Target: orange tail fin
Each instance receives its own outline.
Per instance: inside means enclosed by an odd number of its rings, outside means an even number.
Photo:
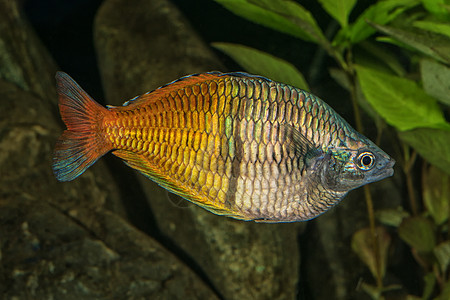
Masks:
[[[68,75],[62,72],[57,72],[56,77],[59,100],[59,107],[62,118],[67,127],[56,143],[53,161],[53,170],[57,179],[61,181],[69,181],[74,179],[80,175],[101,157],[111,149],[111,144],[98,134],[98,125],[105,115],[110,113],[108,110],[96,102]]]

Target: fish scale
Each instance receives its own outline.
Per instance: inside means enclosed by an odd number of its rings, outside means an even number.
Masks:
[[[348,191],[368,182],[358,181],[362,176],[354,163],[362,149],[373,149],[373,157],[378,157],[386,166],[370,181],[375,181],[391,175],[393,160],[367,139],[355,131],[323,101],[302,90],[261,77],[242,73],[225,74],[214,72],[185,77],[126,102],[124,106],[103,108],[88,96],[67,74],[61,73],[57,75],[61,114],[68,128],[56,143],[53,169],[59,180],[71,180],[78,176],[108,150],[163,187],[215,213],[245,220],[257,220],[269,222],[285,222],[311,219],[338,203]],[[351,172],[356,173],[354,182],[346,181]]]
[[[193,189],[198,189],[202,196],[215,199],[214,204],[223,206],[225,202],[225,195],[227,191],[227,180],[212,180],[217,174],[217,165],[225,164],[228,153],[217,153],[214,148],[219,125],[224,123],[223,113],[219,110],[221,106],[220,103],[225,101],[219,97],[202,97],[209,89],[216,90],[217,83],[213,82],[208,85],[194,86],[187,92],[171,93],[169,97],[160,99],[157,103],[153,103],[153,107],[148,110],[152,112],[148,117],[158,120],[158,127],[150,127],[149,124],[144,124],[142,130],[148,131],[148,140],[139,139],[137,135],[131,134],[118,137],[113,135],[109,138],[116,141],[113,145],[114,149],[142,152],[139,148],[122,147],[122,139],[139,141],[135,145],[148,143],[153,150],[144,155],[164,174],[173,178],[180,184],[184,184]],[[122,123],[124,127],[132,125],[134,119],[144,119],[140,110],[118,112],[114,118],[127,120]],[[192,129],[185,128],[183,122],[177,127],[176,115],[171,112],[180,113],[180,108],[188,120],[194,119],[199,121],[191,124]],[[186,93],[197,96],[194,100],[191,96],[191,102],[187,101]],[[217,108],[213,117],[207,110]],[[197,160],[189,159],[196,154]],[[222,197],[217,199],[219,191]],[[168,145],[173,145],[170,151]],[[191,149],[186,153],[185,149]],[[194,147],[189,146],[194,143]]]

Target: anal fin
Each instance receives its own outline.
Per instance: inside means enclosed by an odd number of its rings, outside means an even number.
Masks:
[[[137,170],[156,183],[170,192],[198,205],[214,214],[227,216],[239,219],[246,219],[227,208],[215,205],[210,200],[206,200],[199,194],[192,189],[179,183],[172,177],[161,173],[160,168],[152,164],[145,155],[136,153],[131,151],[121,150],[116,150],[111,153],[124,160],[126,164],[132,168]]]
[[[131,151],[121,150],[116,150],[111,153],[124,160],[126,164],[132,168],[137,170],[147,177],[154,181],[169,191],[177,194],[186,199],[188,195],[185,195],[185,192],[174,184],[173,180],[167,176],[158,171],[158,168],[151,163],[145,155],[136,153]]]

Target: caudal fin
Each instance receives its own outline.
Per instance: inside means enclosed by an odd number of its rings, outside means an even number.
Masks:
[[[53,160],[53,170],[57,179],[61,181],[69,181],[74,179],[80,175],[90,166],[111,149],[111,145],[100,135],[98,125],[105,115],[109,113],[108,110],[96,102],[68,75],[62,72],[57,72],[56,76],[57,88],[59,99],[59,107],[62,119],[67,127],[56,143]]]

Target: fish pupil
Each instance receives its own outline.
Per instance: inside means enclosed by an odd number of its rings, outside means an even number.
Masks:
[[[372,160],[374,160],[368,155],[367,155],[363,157],[362,160],[362,165],[366,167],[370,166],[372,164]]]

